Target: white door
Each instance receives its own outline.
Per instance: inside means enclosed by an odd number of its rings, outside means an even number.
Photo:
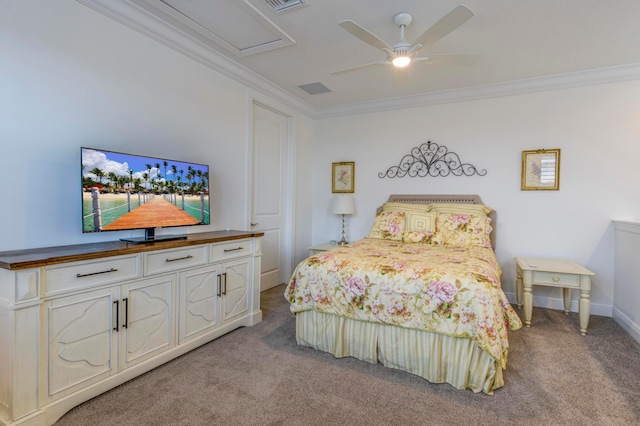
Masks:
[[[261,292],[288,281],[289,268],[287,260],[290,251],[287,224],[287,211],[289,200],[287,193],[287,158],[289,135],[289,123],[290,117],[258,104],[254,103],[253,107],[252,138],[253,177],[252,181],[251,220],[252,230],[264,232],[262,243],[261,280]]]

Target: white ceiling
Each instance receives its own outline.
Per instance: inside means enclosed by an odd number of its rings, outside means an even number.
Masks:
[[[390,101],[400,103],[418,98],[443,98],[449,94],[498,92],[526,83],[533,87],[545,88],[544,82],[587,84],[591,81],[602,81],[607,74],[619,79],[640,78],[640,0],[302,0],[307,6],[279,14],[268,4],[284,0],[116,0],[137,6],[165,25],[190,38],[218,55],[225,57],[283,90],[314,111],[320,112]],[[459,4],[465,4],[476,16],[420,54],[468,54],[479,55],[475,65],[459,67],[414,62],[407,70],[398,72],[390,66],[380,66],[338,75],[330,73],[349,67],[384,59],[384,53],[360,40],[337,25],[340,21],[352,19],[392,46],[399,38],[399,30],[392,17],[399,12],[411,12],[414,20],[405,33],[410,42]],[[330,89],[330,93],[310,95],[297,86],[320,82]],[[108,3],[102,0],[78,0],[87,3]]]

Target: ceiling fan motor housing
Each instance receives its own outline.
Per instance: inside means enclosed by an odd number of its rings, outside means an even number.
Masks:
[[[413,19],[411,14],[406,12],[402,12],[397,14],[396,14],[393,19],[394,23],[399,26],[405,26],[405,27],[410,25]]]

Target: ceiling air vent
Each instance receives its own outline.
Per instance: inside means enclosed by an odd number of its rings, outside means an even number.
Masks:
[[[297,9],[303,7],[308,6],[301,0],[265,0],[268,5],[273,8],[276,13],[282,13]]]
[[[297,86],[309,94],[312,95],[331,92],[331,90],[322,83],[320,82],[317,82],[313,83],[305,84]]]

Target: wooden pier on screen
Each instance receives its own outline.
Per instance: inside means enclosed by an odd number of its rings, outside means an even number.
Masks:
[[[175,205],[166,200],[161,197],[155,197],[146,203],[136,208],[101,229],[107,231],[129,229],[152,227],[163,227],[193,225],[200,223],[198,219],[192,216]]]

